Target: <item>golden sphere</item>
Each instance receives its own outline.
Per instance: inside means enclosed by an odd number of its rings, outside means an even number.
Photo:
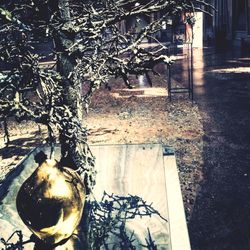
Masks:
[[[27,227],[41,240],[45,243],[51,245],[56,244],[71,236],[81,220],[85,199],[85,189],[82,181],[80,177],[76,172],[69,168],[59,167],[57,161],[48,159],[42,163],[22,185],[18,193],[16,201],[17,210],[19,215]]]

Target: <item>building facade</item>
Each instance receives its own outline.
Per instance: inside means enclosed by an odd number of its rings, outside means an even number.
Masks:
[[[239,46],[250,46],[250,0],[205,0],[212,6],[204,6],[203,4],[197,5],[197,11],[194,15],[196,21],[193,27],[193,44],[197,47],[217,45],[221,45],[225,48],[225,44],[231,45],[231,44]],[[188,27],[182,16],[172,18],[170,17],[163,21],[162,30],[153,35],[162,42],[183,43],[189,41],[188,36]],[[136,33],[143,27],[150,22],[160,17],[165,13],[158,12],[160,13],[153,13],[149,16],[143,15],[131,19],[123,25],[124,32],[130,31]],[[154,39],[144,40],[147,42],[154,42]],[[203,14],[199,9],[203,9]],[[139,19],[141,20],[139,22],[135,21]]]
[[[214,15],[210,16],[206,15],[204,24],[205,26],[204,40],[208,42],[210,39],[215,41],[217,43],[222,43],[222,45],[226,41],[235,45],[250,45],[250,0],[210,0],[210,2],[216,9],[211,13]]]

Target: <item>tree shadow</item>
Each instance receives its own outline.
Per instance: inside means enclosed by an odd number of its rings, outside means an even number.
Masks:
[[[92,137],[93,136],[99,136],[107,134],[114,134],[120,130],[116,129],[113,129],[103,128],[100,128],[96,129],[90,129],[89,131]]]
[[[3,159],[7,159],[16,156],[23,156],[27,154],[27,153],[31,151],[31,149],[41,144],[41,138],[39,138],[35,133],[35,135],[27,137],[15,139],[10,141],[10,143],[4,147],[0,149],[0,155],[2,158]]]
[[[246,79],[238,77],[234,75],[230,75],[230,82],[228,78],[218,80],[217,76],[205,75],[203,96],[197,96],[200,110],[205,114],[203,123],[205,133],[204,137],[203,158],[204,162],[203,173],[204,179],[193,210],[189,225],[190,234],[192,249],[197,250],[250,249],[250,239],[249,235],[250,227],[250,218],[249,213],[250,203],[249,199],[250,195],[250,190],[248,174],[249,170],[250,152],[250,100],[247,92],[239,92],[247,83]],[[227,55],[223,58],[219,57],[219,61],[227,60]],[[205,118],[207,115],[209,119]]]
[[[73,246],[73,249],[84,249],[88,250],[97,249],[105,249],[109,250],[114,249],[121,249],[125,250],[142,249],[157,250],[157,242],[152,236],[149,228],[145,231],[144,239],[140,239],[137,236],[137,232],[131,231],[126,225],[127,221],[138,218],[155,216],[159,216],[163,221],[167,222],[167,220],[161,216],[159,212],[153,208],[151,204],[149,204],[141,198],[137,196],[127,195],[129,196],[119,196],[112,194],[110,195],[104,192],[101,201],[98,202],[94,200],[86,202],[82,219],[75,233],[70,237],[54,245],[47,245],[36,237],[35,235],[31,235],[30,239],[24,242],[22,231],[17,230],[6,240],[1,237],[1,243],[5,246],[5,250],[12,250],[23,249],[24,245],[31,243],[35,244],[34,249],[39,250],[48,250],[57,249],[58,246],[63,246],[66,250],[68,245]],[[11,243],[13,235],[18,237],[17,243]]]

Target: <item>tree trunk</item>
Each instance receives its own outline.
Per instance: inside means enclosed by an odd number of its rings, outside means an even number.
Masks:
[[[63,27],[59,28],[60,29],[54,31],[54,39],[55,47],[57,54],[57,70],[62,77],[63,99],[63,104],[67,106],[70,111],[72,116],[81,123],[82,115],[81,99],[80,86],[74,83],[72,75],[75,65],[75,58],[69,55],[68,50],[74,43],[75,39],[75,33],[70,30],[70,15],[69,0],[58,0],[58,8],[61,20],[61,23],[64,23]],[[69,128],[71,124],[66,124],[60,135],[61,150],[62,156],[61,163],[64,165],[75,169],[77,167],[74,160],[74,152],[78,151],[76,150],[77,144],[74,137],[71,141],[65,134]]]
[[[85,146],[80,144],[74,136],[70,139],[65,135],[70,131],[66,131],[72,128],[70,123],[73,123],[73,125],[81,125],[82,119],[82,113],[83,111],[81,101],[81,95],[80,88],[79,84],[73,81],[72,73],[74,72],[74,68],[76,64],[74,56],[68,54],[68,49],[75,43],[75,33],[70,30],[70,9],[68,0],[59,0],[58,3],[59,14],[60,12],[61,23],[64,23],[64,27],[60,29],[55,31],[54,36],[54,41],[57,54],[57,70],[63,78],[62,82],[63,92],[63,104],[67,106],[70,110],[72,116],[63,128],[60,132],[61,156],[61,163],[63,166],[70,167],[74,169],[80,168],[76,163],[77,157],[85,157],[83,147]],[[87,250],[91,248],[90,247],[88,242],[87,231],[89,230],[85,230],[81,233],[84,239],[81,243],[85,246],[83,248]],[[88,216],[88,207],[85,203],[86,208],[84,213],[85,219],[84,217],[85,225],[88,220],[85,216]],[[90,187],[88,187],[88,182],[84,179],[87,194],[89,193]],[[78,123],[74,123],[73,119]],[[88,223],[86,226],[88,228]]]

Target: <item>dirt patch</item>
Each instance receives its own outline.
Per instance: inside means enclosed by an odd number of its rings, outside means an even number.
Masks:
[[[150,76],[154,87],[150,87],[143,76],[130,78],[130,79],[135,88],[130,90],[126,88],[121,80],[112,80],[108,87],[103,87],[94,93],[88,114],[85,114],[85,120],[86,124],[89,129],[89,144],[106,144],[147,143],[160,143],[172,146],[176,149],[177,162],[187,217],[189,219],[195,200],[197,191],[202,178],[201,172],[203,164],[202,154],[203,144],[203,129],[200,114],[197,105],[192,103],[185,95],[176,96],[172,102],[167,99],[166,80],[164,76]],[[36,124],[30,122],[17,125],[12,121],[10,131],[12,142],[9,148],[3,148],[3,133],[0,134],[2,139],[0,155],[1,163],[1,176],[4,176],[31,148],[41,144],[46,135],[44,127],[40,133]]]

